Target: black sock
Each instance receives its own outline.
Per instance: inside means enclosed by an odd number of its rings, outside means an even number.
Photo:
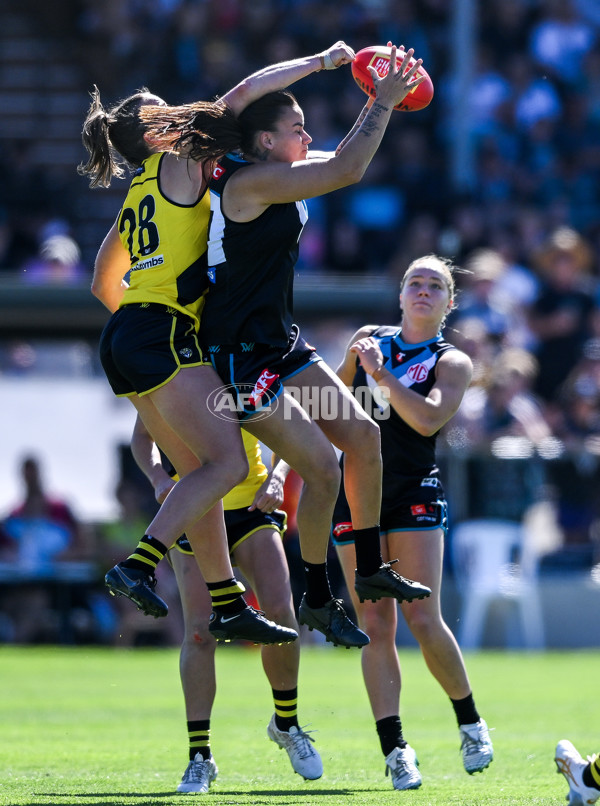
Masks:
[[[380,742],[383,754],[386,758],[396,747],[403,749],[407,744],[403,737],[401,721],[399,715],[393,715],[376,721],[376,727]]]
[[[317,564],[313,564],[305,561],[303,563],[305,572],[306,590],[306,604],[312,608],[318,608],[322,607],[333,598],[328,578],[326,562]]]
[[[275,722],[278,729],[284,731],[289,731],[292,726],[298,727],[297,710],[298,695],[297,688],[287,690],[278,690],[272,689],[272,693],[275,707]]]
[[[194,760],[197,753],[200,753],[203,759],[206,760],[211,757],[210,742],[210,720],[196,720],[187,722],[187,726],[189,742],[189,761]]]
[[[148,535],[144,535],[133,554],[119,564],[125,568],[142,570],[148,573],[153,573],[156,567],[166,554],[168,550],[160,541]]]
[[[234,578],[213,583],[206,583],[211,597],[212,605],[213,609],[223,613],[232,615],[241,612],[247,605],[243,597],[245,587]]]
[[[450,698],[457,720],[459,726],[479,722],[480,716],[476,708],[471,692],[467,697],[457,700]]]
[[[381,554],[380,537],[380,532],[379,525],[363,529],[354,529],[353,532],[356,555],[356,569],[359,575],[365,577],[374,574],[381,566],[383,562]]]

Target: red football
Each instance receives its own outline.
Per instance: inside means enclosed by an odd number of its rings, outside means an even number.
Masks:
[[[357,84],[367,95],[375,97],[375,90],[371,76],[367,68],[372,65],[380,76],[386,75],[389,70],[391,48],[386,46],[370,46],[359,51],[351,64],[352,74]],[[422,65],[414,76],[425,75],[425,79],[414,89],[409,92],[403,101],[394,108],[399,111],[416,111],[424,108],[431,102],[434,93],[433,82]],[[404,51],[398,50],[397,55],[397,62],[398,68],[405,55]],[[416,60],[412,58],[410,63],[411,67]]]

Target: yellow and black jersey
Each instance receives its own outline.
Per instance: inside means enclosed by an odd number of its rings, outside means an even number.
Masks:
[[[223,499],[224,510],[232,510],[250,506],[258,489],[268,476],[268,471],[262,460],[260,446],[256,438],[243,429],[241,429],[244,447],[249,465],[249,472],[245,480],[232,489]]]
[[[232,489],[223,499],[223,506],[225,510],[234,510],[248,507],[252,504],[256,492],[266,479],[268,475],[268,471],[262,460],[260,445],[257,439],[242,428],[241,433],[249,467],[249,471],[245,480]],[[178,475],[171,470],[171,476],[178,481]]]
[[[210,209],[209,193],[205,193],[196,203],[189,205],[175,203],[166,198],[161,190],[159,174],[161,162],[166,154],[158,153],[147,158],[134,176],[118,219],[118,228],[121,240],[130,255],[131,267],[129,286],[122,299],[121,307],[132,303],[159,303],[192,316],[198,329],[207,284],[207,261],[206,257],[208,224]]]

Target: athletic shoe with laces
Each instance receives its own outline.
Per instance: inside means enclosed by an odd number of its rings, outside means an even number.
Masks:
[[[181,781],[177,788],[177,792],[182,793],[208,793],[210,785],[218,774],[218,768],[212,756],[205,760],[198,751],[193,760],[190,761],[185,771]]]
[[[305,594],[301,601],[299,609],[299,623],[307,626],[310,631],[315,629],[323,634],[328,642],[332,642],[335,646],[354,647],[363,647],[370,642],[370,638],[349,619],[344,609],[342,600],[332,598],[327,604],[320,608],[312,608],[307,606]]]
[[[482,771],[489,766],[493,759],[493,748],[490,737],[488,727],[484,719],[480,719],[478,723],[464,724],[459,726],[461,741],[461,748],[464,767],[469,774]]]
[[[361,603],[367,600],[376,601],[384,597],[396,598],[400,602],[410,602],[416,599],[423,599],[431,595],[431,588],[401,576],[391,568],[392,564],[399,561],[394,559],[391,563],[383,563],[375,573],[369,576],[362,576],[355,572],[355,591]]]
[[[422,783],[422,777],[418,769],[418,762],[415,751],[408,743],[404,748],[396,747],[386,758],[386,776],[391,773],[392,782],[395,790],[407,790],[416,789],[420,787]]]
[[[298,634],[295,630],[279,625],[265,617],[264,613],[250,606],[246,606],[242,611],[234,614],[229,614],[213,611],[209,621],[209,631],[218,642],[228,642],[234,640],[244,640],[266,645],[290,643],[298,638]]]
[[[124,596],[132,601],[141,610],[147,615],[151,615],[156,618],[168,616],[168,606],[154,591],[156,584],[156,579],[152,574],[141,569],[125,568],[120,562],[105,574],[105,583],[113,596]]]
[[[569,794],[565,797],[570,806],[584,806],[595,804],[600,797],[600,790],[585,785],[583,781],[583,772],[589,762],[594,758],[589,756],[587,761],[583,759],[572,743],[567,740],[562,740],[557,743],[555,758],[558,772],[563,774],[569,785]]]
[[[323,775],[323,765],[320,755],[312,746],[314,739],[300,727],[292,726],[289,731],[284,731],[277,728],[275,715],[273,715],[267,727],[267,736],[281,748],[286,750],[293,768],[295,772],[307,780],[317,780]]]

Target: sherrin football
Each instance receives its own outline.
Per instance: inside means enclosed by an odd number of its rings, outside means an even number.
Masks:
[[[386,46],[370,46],[360,50],[351,64],[352,74],[357,84],[367,95],[375,97],[375,90],[368,66],[372,66],[381,77],[385,76],[389,70],[391,48]],[[432,80],[422,65],[416,73],[415,77],[425,75],[425,80],[407,94],[403,101],[393,109],[400,111],[417,111],[424,108],[431,102],[434,92]],[[405,51],[397,50],[397,67],[399,67],[405,55]],[[417,60],[413,57],[410,62],[411,67]]]

